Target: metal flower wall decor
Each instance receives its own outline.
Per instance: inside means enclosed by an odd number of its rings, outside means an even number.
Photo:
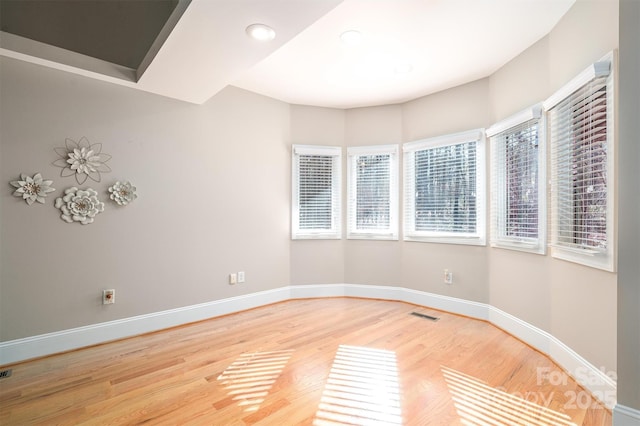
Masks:
[[[77,183],[82,184],[89,178],[96,182],[101,182],[101,173],[111,172],[110,166],[104,164],[111,159],[111,155],[102,152],[102,143],[91,144],[86,137],[83,137],[77,142],[67,137],[65,141],[65,147],[54,148],[55,152],[61,157],[52,164],[62,168],[61,177],[75,176]]]
[[[98,200],[96,191],[91,188],[80,190],[74,186],[65,190],[65,196],[56,199],[54,206],[62,211],[61,219],[69,223],[78,222],[84,225],[93,223],[95,216],[99,213],[104,211],[104,203]]]
[[[99,183],[102,178],[101,173],[111,172],[111,168],[106,164],[112,157],[108,154],[102,152],[102,143],[96,143],[92,144],[85,136],[77,142],[69,138],[65,138],[65,147],[53,148],[59,157],[52,165],[62,168],[60,175],[66,177],[74,176],[78,184],[83,184],[88,178]],[[77,222],[83,225],[92,224],[96,216],[105,210],[105,203],[99,200],[97,191],[92,188],[79,189],[74,186],[65,190],[63,196],[55,199],[55,206],[60,212],[60,218],[67,223]],[[29,206],[36,202],[44,204],[46,195],[56,190],[52,187],[53,181],[43,179],[41,172],[31,176],[21,173],[19,180],[9,182],[15,189],[12,195],[22,198]],[[121,206],[125,206],[137,199],[136,188],[128,181],[117,181],[108,188],[110,199]]]
[[[122,182],[118,181],[113,185],[107,189],[110,193],[110,199],[116,202],[118,205],[125,206],[137,198],[136,189],[137,188],[127,181]]]
[[[13,193],[14,196],[20,197],[25,200],[28,205],[30,205],[37,201],[38,203],[45,204],[45,198],[48,193],[55,191],[51,186],[53,182],[52,180],[44,180],[40,173],[36,173],[33,177],[23,174],[20,175],[20,180],[9,182],[13,187],[17,188]]]

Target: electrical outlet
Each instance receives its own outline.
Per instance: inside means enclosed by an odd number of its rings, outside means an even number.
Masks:
[[[229,284],[232,285],[236,284],[237,282],[237,275],[236,273],[233,273],[229,274]]]
[[[103,292],[102,298],[102,302],[104,305],[109,304],[114,304],[115,302],[115,289],[104,289]]]
[[[237,277],[238,283],[244,283],[245,281],[245,272],[243,271],[241,271],[237,273]]]
[[[449,285],[453,284],[453,273],[447,269],[445,269],[444,272],[444,283]]]

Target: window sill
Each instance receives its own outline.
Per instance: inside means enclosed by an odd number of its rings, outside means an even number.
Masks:
[[[485,238],[477,237],[467,237],[437,236],[419,236],[405,235],[404,241],[413,242],[424,242],[428,243],[449,244],[465,245],[480,246],[486,246],[486,242]]]
[[[394,241],[398,241],[398,234],[387,234],[365,233],[347,233],[347,239],[352,240],[373,240]]]
[[[501,249],[516,251],[540,255],[546,255],[545,244],[537,243],[515,242],[505,241],[491,241],[491,247]]]
[[[615,265],[612,254],[608,253],[581,253],[574,249],[570,249],[559,246],[550,245],[552,257],[562,260],[583,265],[585,266],[610,272],[615,272]]]
[[[339,235],[331,234],[296,234],[298,235],[294,235],[290,238],[293,240],[339,240],[343,238]]]

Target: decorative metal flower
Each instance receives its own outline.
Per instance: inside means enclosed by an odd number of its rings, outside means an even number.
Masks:
[[[17,188],[12,195],[21,197],[30,205],[37,201],[38,202],[44,204],[45,202],[45,198],[48,193],[55,191],[51,186],[53,182],[52,180],[43,180],[43,179],[40,173],[36,173],[33,177],[23,174],[20,175],[20,180],[10,182],[11,185]]]
[[[111,159],[111,156],[102,152],[102,143],[91,144],[86,137],[82,137],[79,142],[66,138],[64,147],[54,148],[55,152],[61,157],[52,164],[62,168],[61,177],[66,177],[74,175],[78,184],[82,184],[89,178],[96,182],[101,182],[101,173],[109,172],[112,170],[105,163]]]
[[[61,210],[61,219],[69,223],[75,222],[79,222],[84,225],[92,223],[97,214],[104,211],[104,203],[98,200],[97,193],[94,189],[90,188],[83,190],[78,190],[75,186],[65,190],[65,197],[57,198],[55,202],[55,207]]]
[[[123,182],[117,181],[114,185],[108,188],[108,190],[111,194],[110,195],[111,200],[115,201],[119,205],[126,205],[131,202],[137,198],[136,187],[132,186],[130,182],[126,181]]]

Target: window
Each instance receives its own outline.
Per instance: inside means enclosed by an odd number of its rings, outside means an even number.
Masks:
[[[485,244],[485,170],[484,139],[482,129],[409,143],[404,145],[404,239],[408,240],[481,245]]]
[[[341,147],[293,145],[293,153],[292,192],[293,196],[292,209],[292,239],[316,238],[337,239],[341,238],[341,158],[342,152]]]
[[[348,225],[347,234],[348,238],[379,239],[398,239],[397,203],[398,195],[397,167],[398,145],[388,145],[386,146],[348,148]]]
[[[491,211],[491,246],[508,248],[544,254],[546,242],[546,211],[544,137],[543,133],[544,125],[541,115],[541,106],[538,105],[497,123],[487,130],[487,135],[491,141],[492,160],[491,165],[492,176],[491,195],[492,202]]]
[[[610,271],[614,271],[613,210],[614,195],[613,138],[613,73],[611,69],[613,57],[610,53],[603,61],[595,63],[546,101],[543,106],[548,110],[550,139],[552,198],[552,256]]]

